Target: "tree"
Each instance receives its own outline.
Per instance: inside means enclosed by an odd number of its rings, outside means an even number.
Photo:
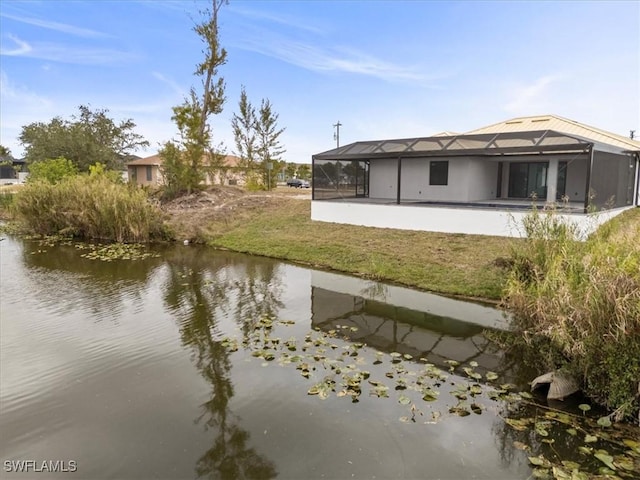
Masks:
[[[311,174],[310,164],[303,164],[298,166],[297,173],[299,178],[306,180],[310,180]]]
[[[257,143],[258,147],[257,152],[261,162],[264,184],[269,188],[276,184],[277,173],[281,168],[281,155],[287,151],[281,144],[279,140],[280,135],[284,132],[285,128],[278,129],[277,124],[279,115],[272,110],[272,105],[268,99],[263,99],[257,116],[256,127]]]
[[[226,63],[226,50],[219,45],[218,12],[228,0],[212,0],[212,10],[202,12],[205,17],[201,23],[195,25],[194,30],[201,38],[205,46],[203,50],[204,56],[203,62],[197,65],[195,75],[202,78],[202,91],[200,95],[191,87],[190,94],[181,105],[174,107],[172,119],[177,125],[180,135],[180,142],[166,142],[159,155],[163,158],[163,172],[167,188],[166,193],[170,196],[177,195],[183,192],[189,193],[200,188],[207,173],[203,162],[209,156],[208,163],[215,162],[219,158],[211,155],[214,150],[211,146],[212,135],[207,121],[210,116],[221,113],[225,101],[224,92],[225,85],[223,77],[218,77],[218,68]]]
[[[61,181],[65,178],[77,175],[78,173],[77,167],[70,161],[62,156],[54,159],[48,159],[36,162],[30,166],[30,173],[28,178],[28,182],[43,181],[53,184],[59,183]]]
[[[2,145],[0,145],[0,159],[5,159],[9,160],[13,159],[11,152],[9,148]]]
[[[255,170],[255,157],[257,148],[256,129],[256,116],[255,109],[249,101],[244,86],[242,86],[239,104],[239,114],[233,114],[232,122],[232,128],[238,155],[241,159],[243,171],[247,177]]]
[[[286,178],[292,178],[296,177],[297,173],[297,166],[294,162],[290,162],[286,164],[285,173]]]
[[[130,118],[117,123],[109,117],[106,109],[91,110],[89,106],[81,105],[79,109],[79,115],[73,115],[69,121],[56,116],[48,123],[36,122],[23,126],[19,139],[25,147],[25,159],[28,164],[61,157],[68,159],[79,171],[88,172],[89,166],[99,162],[111,169],[122,169],[126,160],[134,149],[150,145],[142,136],[134,132],[136,125]]]

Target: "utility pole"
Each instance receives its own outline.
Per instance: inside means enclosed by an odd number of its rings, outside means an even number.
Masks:
[[[334,140],[336,140],[338,149],[340,145],[340,128],[342,125],[338,119],[338,121],[335,125],[334,123],[333,126],[336,130],[334,133]]]

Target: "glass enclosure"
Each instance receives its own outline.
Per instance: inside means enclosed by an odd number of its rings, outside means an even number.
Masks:
[[[315,160],[313,166],[313,199],[330,199],[368,197],[369,193],[369,160],[363,160],[343,161]]]
[[[636,174],[636,164],[635,157],[629,154],[624,155],[595,151],[593,157],[589,195],[591,199],[590,204],[600,209],[622,207],[633,204],[634,185]]]

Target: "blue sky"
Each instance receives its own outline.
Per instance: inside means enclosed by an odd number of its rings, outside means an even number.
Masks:
[[[228,63],[219,69],[226,82],[226,104],[223,112],[212,120],[215,143],[223,142],[228,154],[235,150],[230,124],[243,84],[253,105],[268,97],[279,116],[286,161],[311,162],[311,155],[335,147],[333,124],[340,120],[340,145],[360,140],[423,136],[445,131],[462,132],[517,116],[553,113],[623,135],[634,129],[640,134],[640,1],[497,2],[373,1],[232,0],[220,13],[220,40],[228,52]],[[55,116],[69,118],[81,103],[107,110],[114,119],[131,118],[152,147],[135,153],[145,157],[156,152],[159,144],[176,136],[171,107],[180,103],[189,90],[200,82],[192,73],[202,57],[200,40],[191,29],[207,1],[181,0],[64,1],[60,0],[26,1],[1,0],[0,7],[0,143],[21,157],[23,150],[17,139],[23,126],[38,121],[47,122]]]

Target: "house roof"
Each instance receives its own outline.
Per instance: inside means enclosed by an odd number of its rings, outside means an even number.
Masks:
[[[444,132],[428,137],[357,142],[314,155],[313,160],[349,160],[379,158],[472,155],[485,156],[510,154],[573,153],[587,152],[591,149],[618,154],[627,154],[631,152],[640,152],[640,142],[553,115],[532,117],[523,117],[505,121],[462,134],[448,134]]]
[[[137,159],[127,163],[127,166],[159,166],[163,164],[163,160],[159,153],[151,156],[143,158]],[[226,167],[231,167],[231,168],[240,166],[241,158],[234,155],[226,155],[224,163]]]
[[[520,117],[507,120],[466,132],[470,134],[497,133],[524,131],[551,130],[563,133],[584,138],[598,143],[611,145],[622,149],[634,151],[640,151],[640,142],[636,141],[624,136],[613,133],[577,122],[557,115],[548,114],[546,115]]]
[[[348,160],[396,157],[400,156],[404,158],[414,157],[475,155],[480,156],[514,154],[565,153],[571,152],[576,153],[588,152],[595,143],[588,140],[549,130],[540,131],[470,134],[389,140],[357,142],[312,156],[317,160]]]

